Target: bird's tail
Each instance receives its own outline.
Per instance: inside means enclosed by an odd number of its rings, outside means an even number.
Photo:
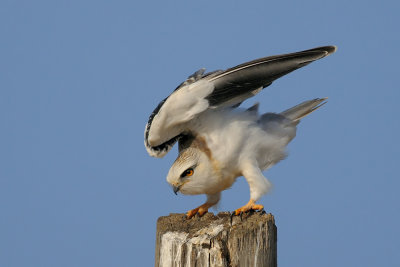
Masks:
[[[325,100],[328,98],[316,98],[316,99],[305,101],[295,106],[280,113],[280,115],[282,115],[287,118],[293,121],[293,122],[297,122],[304,117],[308,115],[319,108],[327,102]]]

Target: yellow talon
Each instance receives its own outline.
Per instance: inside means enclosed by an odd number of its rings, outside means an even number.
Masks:
[[[250,200],[245,206],[244,206],[240,208],[235,210],[234,213],[235,215],[239,215],[241,213],[247,212],[251,210],[262,210],[264,208],[263,205],[257,204],[255,204],[255,201],[251,199]]]
[[[187,214],[187,219],[189,219],[196,215],[197,214],[199,214],[200,217],[204,215],[204,214],[208,212],[208,209],[213,205],[207,204],[209,203],[204,203],[204,204],[194,209],[188,211]]]

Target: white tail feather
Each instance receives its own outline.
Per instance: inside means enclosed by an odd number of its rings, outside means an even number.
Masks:
[[[282,112],[280,114],[293,121],[294,122],[296,122],[308,115],[319,108],[326,103],[328,102],[324,101],[328,98],[326,97],[324,98],[317,98],[312,100],[306,101]]]

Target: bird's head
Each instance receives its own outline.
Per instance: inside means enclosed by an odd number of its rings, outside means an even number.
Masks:
[[[184,194],[194,195],[195,194],[207,194],[211,189],[212,181],[215,176],[215,172],[211,162],[205,153],[198,149],[190,147],[182,151],[177,158],[170,169],[167,177],[167,181],[173,188],[175,195],[178,191]]]

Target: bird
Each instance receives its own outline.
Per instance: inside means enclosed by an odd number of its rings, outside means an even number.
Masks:
[[[202,216],[221,199],[221,192],[231,187],[238,177],[243,176],[249,185],[250,197],[248,203],[234,211],[233,216],[252,211],[259,211],[265,208],[256,202],[271,189],[271,183],[263,174],[263,172],[287,157],[286,145],[296,136],[297,126],[300,120],[325,104],[327,98],[317,98],[303,102],[280,113],[269,112],[264,114],[258,112],[259,102],[247,109],[239,107],[245,100],[257,94],[270,85],[277,79],[316,60],[323,58],[335,52],[337,46],[324,46],[298,52],[265,57],[250,61],[225,70],[219,70],[206,73],[204,67],[191,75],[174,90],[169,96],[162,100],[151,114],[145,127],[144,142],[146,149],[150,156],[161,158],[169,152],[176,142],[178,142],[178,156],[172,165],[167,175],[167,182],[172,186],[173,192],[188,195],[205,194],[207,198],[204,204],[185,213],[188,219],[196,215]]]

